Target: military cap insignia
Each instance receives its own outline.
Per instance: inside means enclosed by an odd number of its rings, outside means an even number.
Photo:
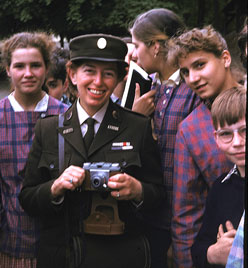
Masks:
[[[104,38],[102,37],[98,39],[97,43],[97,47],[100,49],[104,49],[107,45],[107,40]]]

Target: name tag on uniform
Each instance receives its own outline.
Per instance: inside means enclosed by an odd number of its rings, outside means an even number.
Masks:
[[[119,127],[118,126],[108,125],[107,128],[112,130],[117,131],[119,130]]]
[[[69,129],[64,129],[63,132],[63,134],[68,134],[72,132],[73,132],[73,128],[67,128]]]

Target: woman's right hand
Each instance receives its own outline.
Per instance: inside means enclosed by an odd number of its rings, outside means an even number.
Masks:
[[[72,191],[76,189],[77,187],[81,186],[85,178],[85,171],[83,168],[76,166],[71,165],[66,169],[64,171],[60,176],[58,179],[56,179],[52,185],[51,189],[51,193],[54,199],[55,198],[61,196],[63,196],[66,190],[70,190]]]
[[[144,94],[145,95],[140,96],[140,87],[138,83],[136,83],[135,95],[134,102],[132,108],[133,111],[143,114],[147,116],[151,115],[154,111],[155,110],[154,97],[156,93],[156,90],[151,90]]]

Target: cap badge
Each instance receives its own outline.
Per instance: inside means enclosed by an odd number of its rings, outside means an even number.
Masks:
[[[99,49],[104,49],[106,47],[107,43],[106,39],[102,37],[103,38],[99,38],[97,42],[97,45]]]

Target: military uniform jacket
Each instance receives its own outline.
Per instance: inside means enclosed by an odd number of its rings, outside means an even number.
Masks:
[[[119,213],[120,218],[125,222],[127,230],[142,231],[144,226],[149,226],[152,221],[152,215],[161,204],[165,197],[165,192],[162,183],[162,176],[160,158],[156,143],[152,136],[151,122],[148,118],[125,109],[110,101],[102,122],[87,155],[84,144],[75,104],[64,114],[64,127],[58,128],[58,116],[48,117],[38,121],[35,130],[35,138],[28,158],[24,183],[19,198],[21,204],[28,214],[41,217],[42,226],[38,260],[46,260],[46,267],[59,267],[53,262],[60,259],[61,267],[64,262],[65,252],[65,247],[70,235],[77,235],[82,232],[80,221],[88,216],[90,208],[90,198],[91,192],[67,191],[63,202],[59,205],[53,204],[50,190],[53,183],[59,176],[58,143],[58,132],[64,137],[65,145],[65,168],[74,165],[82,167],[85,162],[99,162],[99,161],[124,163],[126,167],[124,171],[142,182],[143,192],[143,204],[137,209],[131,201],[118,201]],[[130,142],[132,150],[114,150],[112,145],[117,142]]]

